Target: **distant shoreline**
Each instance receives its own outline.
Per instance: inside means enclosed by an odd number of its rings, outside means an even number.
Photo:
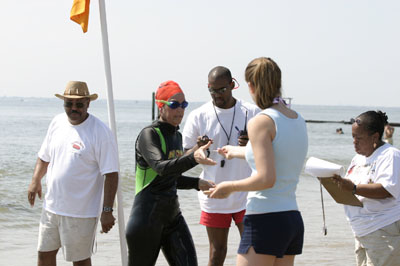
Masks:
[[[292,103],[292,106],[296,106],[303,107],[301,106],[316,107],[321,107],[332,108],[336,107],[349,108],[365,108],[367,110],[374,109],[380,109],[384,110],[389,109],[400,109],[398,106],[378,106],[348,105],[339,105],[341,104],[336,105],[328,104],[324,105],[316,104],[300,104]],[[37,100],[46,100],[57,101],[57,97],[49,97],[19,96],[12,96],[2,95],[4,96],[0,96],[0,100],[5,99],[22,99],[26,100],[30,99]],[[115,103],[116,102],[134,102],[151,103],[151,96],[149,96],[149,100],[137,99],[139,100],[133,99],[122,99],[114,98]],[[106,102],[108,98],[102,98],[100,96],[96,102]],[[190,101],[190,103],[201,104],[207,102],[208,100],[204,101]]]

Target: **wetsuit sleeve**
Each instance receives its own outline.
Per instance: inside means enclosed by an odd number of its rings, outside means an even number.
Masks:
[[[197,165],[197,164],[194,158],[194,153],[187,154],[180,157],[171,159],[167,159],[167,156],[162,152],[160,137],[154,129],[149,127],[144,129],[139,136],[136,146],[137,152],[137,161],[139,165],[142,158],[158,175],[163,176],[174,174],[174,175],[183,173]]]
[[[180,189],[195,189],[199,191],[199,178],[184,176],[180,176],[177,180],[177,188]]]

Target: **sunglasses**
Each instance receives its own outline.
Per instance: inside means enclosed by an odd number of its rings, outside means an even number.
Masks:
[[[64,102],[64,107],[69,108],[71,108],[74,104],[73,102]],[[78,102],[76,104],[75,102],[75,106],[78,108],[82,108],[84,107],[84,103]]]
[[[226,87],[222,87],[224,88],[216,89],[208,88],[209,92],[212,94],[223,94],[227,89]]]
[[[217,94],[221,94],[225,93],[228,88],[226,87],[222,87],[224,88],[216,89],[208,88],[209,91],[212,95]],[[231,89],[233,90],[239,88],[240,85],[239,84],[235,78],[232,78],[232,82],[233,82],[237,85]],[[210,87],[210,84],[209,85]]]
[[[160,102],[166,104],[169,108],[173,109],[177,109],[178,107],[182,107],[180,108],[185,109],[188,105],[189,103],[186,101],[182,101],[184,102],[180,103],[177,101],[173,101],[171,102],[163,100],[157,100],[155,101]]]
[[[351,118],[350,121],[351,124],[356,123],[357,125],[361,125],[361,121],[358,117],[357,119]]]

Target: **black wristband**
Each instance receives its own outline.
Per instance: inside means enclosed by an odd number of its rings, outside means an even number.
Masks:
[[[354,184],[353,187],[352,194],[355,195],[356,193],[357,185]]]

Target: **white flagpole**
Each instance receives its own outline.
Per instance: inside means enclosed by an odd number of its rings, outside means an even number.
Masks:
[[[112,81],[110,59],[107,25],[106,17],[105,4],[105,0],[99,0],[99,6],[101,27],[104,59],[106,79],[107,83],[107,94],[108,102],[107,100],[108,108],[109,124],[111,129],[114,134],[115,138],[117,139],[115,118],[115,114],[113,94]],[[127,266],[127,248],[125,238],[125,228],[123,208],[123,204],[121,186],[121,179],[119,175],[117,195],[118,219],[119,234],[120,242],[121,256],[122,266]]]

